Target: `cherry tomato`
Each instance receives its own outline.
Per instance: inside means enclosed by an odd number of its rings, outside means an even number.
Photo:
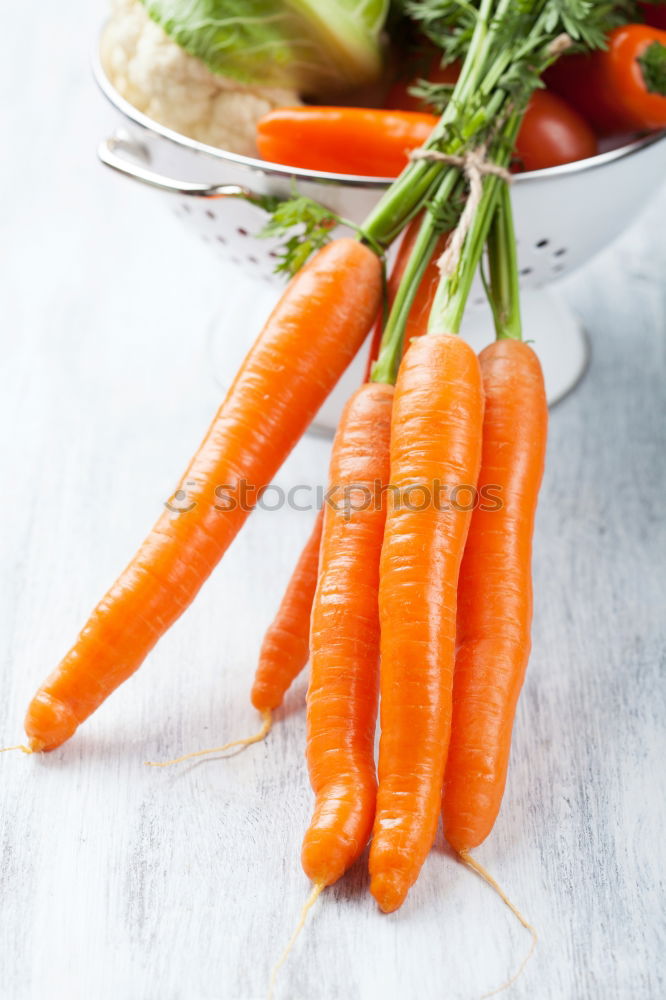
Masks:
[[[522,122],[515,149],[518,168],[530,171],[558,165],[592,156],[597,152],[597,143],[594,133],[584,119],[558,96],[545,90],[537,90],[532,96]]]

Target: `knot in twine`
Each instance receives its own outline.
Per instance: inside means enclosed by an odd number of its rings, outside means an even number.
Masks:
[[[418,159],[441,163],[459,168],[465,176],[469,185],[469,193],[465,206],[454,231],[437,263],[441,276],[450,277],[453,273],[460,256],[464,242],[483,194],[483,176],[490,175],[498,177],[509,184],[513,182],[513,176],[507,169],[486,159],[486,146],[480,146],[462,155],[454,155],[423,147],[413,150],[410,154],[410,159]]]

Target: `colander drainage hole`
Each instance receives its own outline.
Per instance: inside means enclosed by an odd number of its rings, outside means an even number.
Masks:
[[[546,247],[549,243],[548,239],[545,238],[538,241],[537,240],[536,247],[538,248],[542,248]]]
[[[559,248],[554,252],[554,256],[557,257],[561,257],[567,253],[566,248]]]
[[[520,270],[520,275],[525,277],[526,276],[530,275],[532,272],[532,268],[530,267],[525,267]]]
[[[207,209],[205,213],[208,218],[212,220],[216,220],[216,216],[215,214],[212,210],[208,209]]]

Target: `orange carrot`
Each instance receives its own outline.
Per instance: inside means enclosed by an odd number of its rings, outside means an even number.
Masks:
[[[381,558],[379,600],[381,628],[381,731],[377,809],[370,855],[371,891],[383,911],[389,912],[400,906],[419,872],[435,837],[450,729],[458,574],[471,514],[455,502],[452,487],[476,486],[480,460],[483,401],[479,363],[472,349],[456,335],[430,333],[411,342],[398,373],[393,411],[391,450],[391,486]]]
[[[311,610],[316,588],[323,520],[323,509],[318,512],[315,523],[291,577],[276,616],[266,632],[261,648],[258,665],[251,694],[252,705],[260,711],[273,710],[279,706],[291,684],[305,666],[309,658],[309,637]]]
[[[295,167],[329,172],[395,178],[409,162],[409,151],[422,145],[428,138],[439,119],[433,114],[407,111],[345,107],[282,107],[268,113],[258,121],[256,135],[257,147],[263,159]]]
[[[336,510],[328,505],[325,510],[318,584],[313,607],[311,637],[312,674],[308,696],[307,725],[307,759],[316,802],[313,819],[303,841],[302,859],[305,874],[318,885],[328,885],[338,880],[364,849],[371,831],[375,805],[376,783],[373,751],[377,704],[379,637],[378,584],[386,500],[384,488],[388,482],[391,411],[394,389],[387,384],[369,383],[362,386],[347,404],[335,438],[330,469],[330,481]]]
[[[343,238],[326,245],[299,273],[286,290],[240,370],[207,435],[183,477],[181,488],[188,510],[174,517],[165,511],[130,563],[91,615],[73,647],[37,693],[29,707],[25,723],[32,750],[51,750],[63,743],[121,682],[134,672],[157,641],[188,606],[245,521],[261,490],[273,477],[360,346],[379,308],[381,293],[381,263],[374,253],[353,239]]]
[[[534,518],[544,462],[548,415],[542,372],[538,359],[530,347],[519,340],[499,339],[479,355],[486,401],[479,492],[483,497],[491,488],[502,507],[480,503],[474,510],[461,568],[458,592],[457,650],[453,696],[453,725],[444,785],[443,814],[445,835],[453,848],[461,854],[480,844],[490,832],[498,815],[506,779],[514,714],[529,655],[532,610],[531,553]]]

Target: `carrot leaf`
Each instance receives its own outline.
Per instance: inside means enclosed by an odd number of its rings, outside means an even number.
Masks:
[[[290,277],[296,274],[312,255],[332,239],[334,229],[338,226],[344,226],[354,231],[382,259],[384,249],[367,233],[355,223],[339,215],[327,207],[307,196],[299,194],[294,183],[291,198],[281,199],[274,196],[252,196],[248,199],[271,216],[257,236],[265,238],[277,238],[283,240],[277,259],[275,273],[283,273]]]
[[[329,209],[307,196],[295,194],[290,198],[285,200],[267,199],[264,206],[271,216],[259,234],[263,238],[277,238],[285,239],[278,253],[278,261],[274,271],[292,276],[302,267],[312,254],[323,247],[331,238],[331,230],[342,221],[338,216]]]
[[[431,108],[441,114],[449,102],[454,89],[454,84],[449,83],[433,82],[426,79],[418,79],[415,84],[408,88],[409,94],[421,100]]]

